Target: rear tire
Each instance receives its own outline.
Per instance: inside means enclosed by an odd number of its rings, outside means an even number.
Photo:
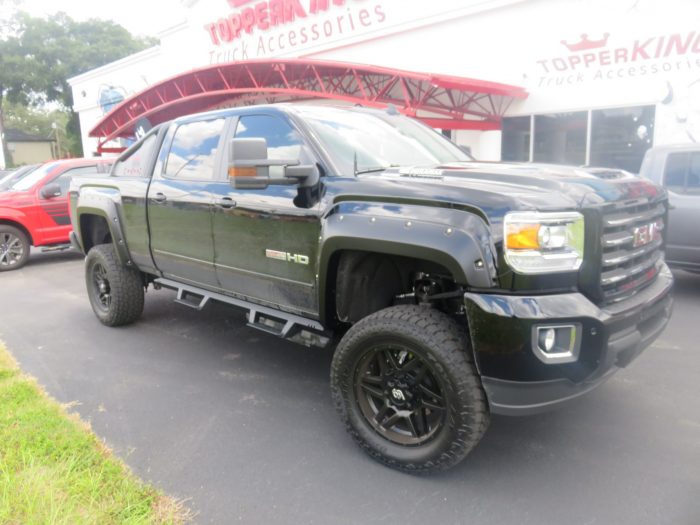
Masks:
[[[133,323],[141,316],[144,304],[144,287],[141,274],[135,269],[121,265],[111,244],[101,244],[93,247],[89,252],[86,259],[86,271],[85,275],[88,294],[93,311],[102,324],[109,326],[119,326]]]
[[[376,460],[395,469],[415,473],[431,473],[447,469],[459,463],[479,442],[489,424],[488,404],[477,372],[472,361],[469,340],[464,331],[452,318],[430,307],[417,305],[403,305],[384,309],[363,319],[351,327],[339,343],[332,362],[331,385],[334,403],[348,431],[363,450]]]
[[[18,228],[8,225],[0,225],[0,272],[19,269],[27,263],[30,253],[30,243],[26,234]]]

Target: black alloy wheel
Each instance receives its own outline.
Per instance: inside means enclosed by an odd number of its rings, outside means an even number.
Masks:
[[[407,346],[387,343],[371,347],[360,360],[356,369],[354,381],[356,399],[363,414],[372,427],[389,440],[400,445],[412,446],[424,443],[437,434],[445,421],[446,408],[443,390],[428,362],[417,355]]]

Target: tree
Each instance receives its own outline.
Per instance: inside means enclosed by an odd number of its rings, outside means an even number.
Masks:
[[[77,116],[72,110],[72,92],[67,79],[139,51],[156,43],[154,39],[135,38],[125,28],[110,21],[91,19],[84,22],[77,22],[64,13],[58,13],[48,19],[34,17],[19,11],[4,26],[6,31],[0,38],[0,131],[4,129],[4,101],[27,106],[40,107],[47,103],[54,102],[70,113],[66,131],[69,137],[80,133]],[[72,153],[80,154],[79,150]]]

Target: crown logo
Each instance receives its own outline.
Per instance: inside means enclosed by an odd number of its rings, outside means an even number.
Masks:
[[[577,52],[589,50],[607,46],[607,42],[610,35],[606,32],[601,39],[597,40],[590,40],[587,34],[581,34],[581,41],[574,44],[569,44],[567,41],[563,40],[560,42],[565,46],[572,52]]]

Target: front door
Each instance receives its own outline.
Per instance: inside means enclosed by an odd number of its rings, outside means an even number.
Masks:
[[[186,122],[176,127],[165,139],[161,158],[156,166],[154,175],[148,191],[148,219],[151,237],[151,250],[155,264],[165,277],[210,288],[219,288],[213,263],[214,257],[211,210],[213,199],[212,190],[216,177],[220,175],[222,155],[221,141],[226,121],[223,117],[215,119]]]
[[[310,197],[314,190],[274,184],[263,190],[235,189],[228,183],[219,183],[216,188],[213,222],[216,273],[223,290],[239,294],[255,301],[288,308],[303,314],[314,315],[318,313],[316,274],[320,227],[318,202]],[[282,116],[261,114],[241,116],[235,127],[235,138],[266,138],[269,159],[300,159],[303,164],[313,163],[311,153],[299,132]],[[270,178],[283,177],[283,167],[271,167]]]

